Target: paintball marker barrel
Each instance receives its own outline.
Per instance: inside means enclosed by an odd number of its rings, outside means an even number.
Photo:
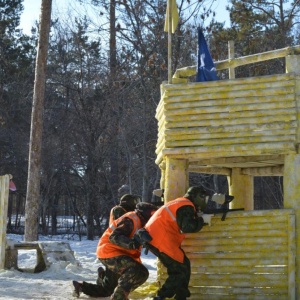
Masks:
[[[202,212],[205,214],[217,214],[222,213],[222,217],[221,219],[223,222],[226,218],[227,213],[231,211],[241,211],[245,209],[243,208],[233,209],[229,209],[229,204],[234,198],[235,197],[230,195],[224,194],[214,194],[212,197],[212,201],[214,201],[216,203],[221,205],[221,207],[216,209],[206,209]]]

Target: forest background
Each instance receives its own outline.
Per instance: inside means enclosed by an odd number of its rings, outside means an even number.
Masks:
[[[57,221],[59,216],[74,216],[73,225],[64,230],[78,230],[82,227],[90,240],[104,231],[110,208],[119,202],[118,190],[123,184],[128,186],[128,192],[140,195],[143,201],[152,201],[152,189],[159,188],[160,171],[155,162],[155,153],[157,134],[156,108],[160,98],[160,84],[167,79],[167,33],[163,31],[166,8],[166,0],[76,0],[86,8],[81,10],[69,8],[67,14],[53,14],[49,44],[43,126],[39,229],[40,233],[56,235],[59,230]],[[262,0],[228,1],[229,25],[216,20],[214,5],[217,1],[207,0],[177,0],[180,21],[172,40],[172,70],[197,64],[197,28],[202,27],[214,61],[228,59],[228,41],[233,40],[235,44],[235,56],[239,57],[299,44],[300,0],[289,1],[281,0],[266,1]],[[10,193],[8,220],[8,232],[23,232],[22,221],[25,211],[31,119],[38,26],[33,26],[30,34],[25,34],[19,26],[23,8],[23,0],[0,0],[0,174],[11,174],[18,190]],[[255,177],[255,209],[282,208],[282,177]],[[236,78],[273,74],[285,72],[284,59],[275,59],[268,62],[254,64],[236,69]],[[211,192],[228,193],[226,176],[202,174],[190,174],[190,185],[201,185]],[[225,70],[218,74],[221,80],[229,76]]]

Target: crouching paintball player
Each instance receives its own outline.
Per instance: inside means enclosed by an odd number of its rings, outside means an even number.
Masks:
[[[140,243],[134,239],[134,233],[143,227],[157,209],[157,207],[149,203],[141,202],[136,205],[136,209],[132,212],[128,212],[113,222],[104,233],[100,239],[98,244],[96,253],[98,258],[106,268],[104,275],[101,282],[98,280],[97,284],[73,281],[74,290],[73,295],[79,297],[81,293],[94,297],[106,297],[110,296],[114,300],[127,300],[130,292],[131,292],[141,285],[148,279],[149,273],[147,269],[141,262],[140,256],[142,247]]]
[[[171,201],[162,206],[158,209],[147,223],[144,228],[140,230],[136,233],[137,237],[144,246],[159,258],[161,262],[167,269],[168,277],[157,293],[153,300],[160,300],[175,297],[176,300],[184,300],[191,295],[188,287],[190,279],[191,270],[190,261],[181,247],[182,242],[185,237],[185,233],[194,233],[200,231],[204,224],[210,224],[211,215],[202,214],[201,216],[197,216],[197,211],[205,209],[209,197],[207,192],[201,187],[190,187],[184,196]]]
[[[109,225],[115,220],[117,219],[126,213],[135,210],[136,206],[141,200],[139,196],[138,195],[126,194],[120,198],[120,203],[112,208],[110,212]]]

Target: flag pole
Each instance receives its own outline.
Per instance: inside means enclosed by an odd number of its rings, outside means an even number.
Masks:
[[[168,83],[171,84],[172,82],[172,1],[170,0],[168,0],[168,6],[167,4],[168,10],[168,21],[167,19],[168,25]]]

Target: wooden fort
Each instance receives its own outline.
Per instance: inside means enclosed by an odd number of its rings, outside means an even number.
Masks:
[[[158,138],[156,150],[156,163],[161,169],[161,188],[165,188],[165,201],[171,200],[184,194],[188,186],[190,172],[227,175],[230,194],[236,196],[231,208],[245,208],[244,212],[230,212],[224,222],[219,215],[213,217],[211,227],[207,226],[198,233],[188,235],[183,246],[191,261],[192,273],[190,284],[193,299],[300,299],[300,156],[299,152],[300,134],[300,65],[299,46],[238,58],[232,58],[216,63],[217,70],[229,69],[229,79],[209,82],[189,82],[189,77],[196,74],[196,66],[179,69],[173,74],[172,83],[163,83],[161,87],[161,97],[156,114],[158,122]],[[253,176],[283,176],[284,188],[284,209],[258,211],[253,210]],[[273,75],[238,79],[234,79],[234,69],[239,66],[285,56],[286,73]],[[166,278],[164,267],[160,267],[158,273],[158,281]]]

